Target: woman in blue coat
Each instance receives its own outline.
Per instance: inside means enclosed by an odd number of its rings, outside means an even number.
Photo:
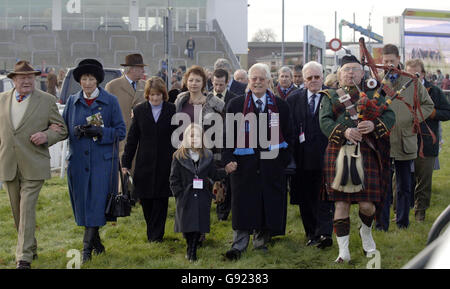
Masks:
[[[77,225],[85,227],[83,242],[83,263],[91,259],[92,250],[98,254],[103,253],[105,249],[101,242],[99,234],[99,227],[106,224],[105,209],[108,194],[113,185],[117,186],[118,168],[118,150],[117,143],[126,137],[126,128],[117,98],[104,90],[98,85],[104,80],[104,73],[102,65],[94,59],[86,59],[81,61],[73,73],[75,80],[80,83],[82,91],[70,96],[65,106],[63,117],[68,127],[69,135],[68,179],[69,193],[74,214]]]

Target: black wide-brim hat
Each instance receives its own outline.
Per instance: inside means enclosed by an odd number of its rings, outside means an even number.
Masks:
[[[77,67],[74,69],[73,74],[75,81],[80,82],[80,80],[81,76],[85,74],[90,74],[92,75],[96,78],[98,86],[104,80],[105,74],[102,64],[98,61],[94,59],[85,59],[81,61],[80,61]]]

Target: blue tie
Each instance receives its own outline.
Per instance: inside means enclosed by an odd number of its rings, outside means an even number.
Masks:
[[[136,91],[136,82],[133,81],[131,84],[134,90]]]
[[[257,105],[258,113],[261,113],[262,112],[262,108],[263,102],[259,99],[256,101]]]
[[[314,115],[315,109],[315,99],[317,95],[315,94],[314,93],[311,97],[311,99],[309,103],[309,108],[311,115]]]

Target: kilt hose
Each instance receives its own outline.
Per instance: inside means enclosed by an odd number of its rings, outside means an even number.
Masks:
[[[346,193],[335,190],[331,188],[336,172],[336,161],[341,145],[331,142],[327,145],[324,158],[324,168],[322,192],[322,199],[332,201],[343,201],[351,203],[366,202],[371,202],[375,203],[378,212],[382,205],[388,188],[390,184],[389,180],[390,176],[390,150],[389,138],[383,138],[375,139],[374,137],[365,135],[364,139],[369,138],[374,147],[378,151],[374,151],[364,140],[360,144],[360,151],[363,159],[364,179],[364,187],[361,191],[353,193]]]

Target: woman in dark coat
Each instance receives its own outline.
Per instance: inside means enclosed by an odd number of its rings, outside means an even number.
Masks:
[[[63,114],[69,133],[68,184],[72,207],[77,225],[85,227],[83,257],[83,262],[90,261],[92,250],[98,254],[105,251],[99,236],[99,227],[106,225],[105,208],[108,194],[112,184],[117,184],[118,142],[126,137],[126,129],[117,98],[104,90],[98,85],[104,80],[104,73],[102,65],[94,59],[85,59],[79,63],[78,67],[73,71],[74,79],[81,84],[82,90],[68,98]]]
[[[203,134],[200,126],[193,123],[185,130],[181,147],[174,154],[171,168],[170,181],[170,185],[172,192],[176,199],[175,228],[175,232],[182,232],[187,242],[187,253],[186,257],[191,261],[197,260],[196,253],[197,247],[199,243],[199,238],[202,233],[208,233],[210,230],[210,215],[211,201],[213,197],[212,192],[212,181],[218,181],[224,177],[224,172],[217,171],[213,160],[213,155],[211,151],[204,148],[202,144]]]
[[[174,151],[171,141],[171,136],[174,128],[171,124],[172,117],[175,113],[175,105],[171,103],[167,102],[168,96],[165,83],[160,77],[151,77],[146,83],[144,94],[147,101],[140,104],[133,111],[134,115],[128,135],[124,153],[122,157],[123,171],[125,174],[131,167],[133,159],[137,149],[136,165],[133,178],[135,187],[135,195],[140,199],[147,227],[147,237],[149,242],[161,242],[163,239],[168,207],[168,199],[171,194],[169,186],[169,180],[171,161],[172,155]]]

